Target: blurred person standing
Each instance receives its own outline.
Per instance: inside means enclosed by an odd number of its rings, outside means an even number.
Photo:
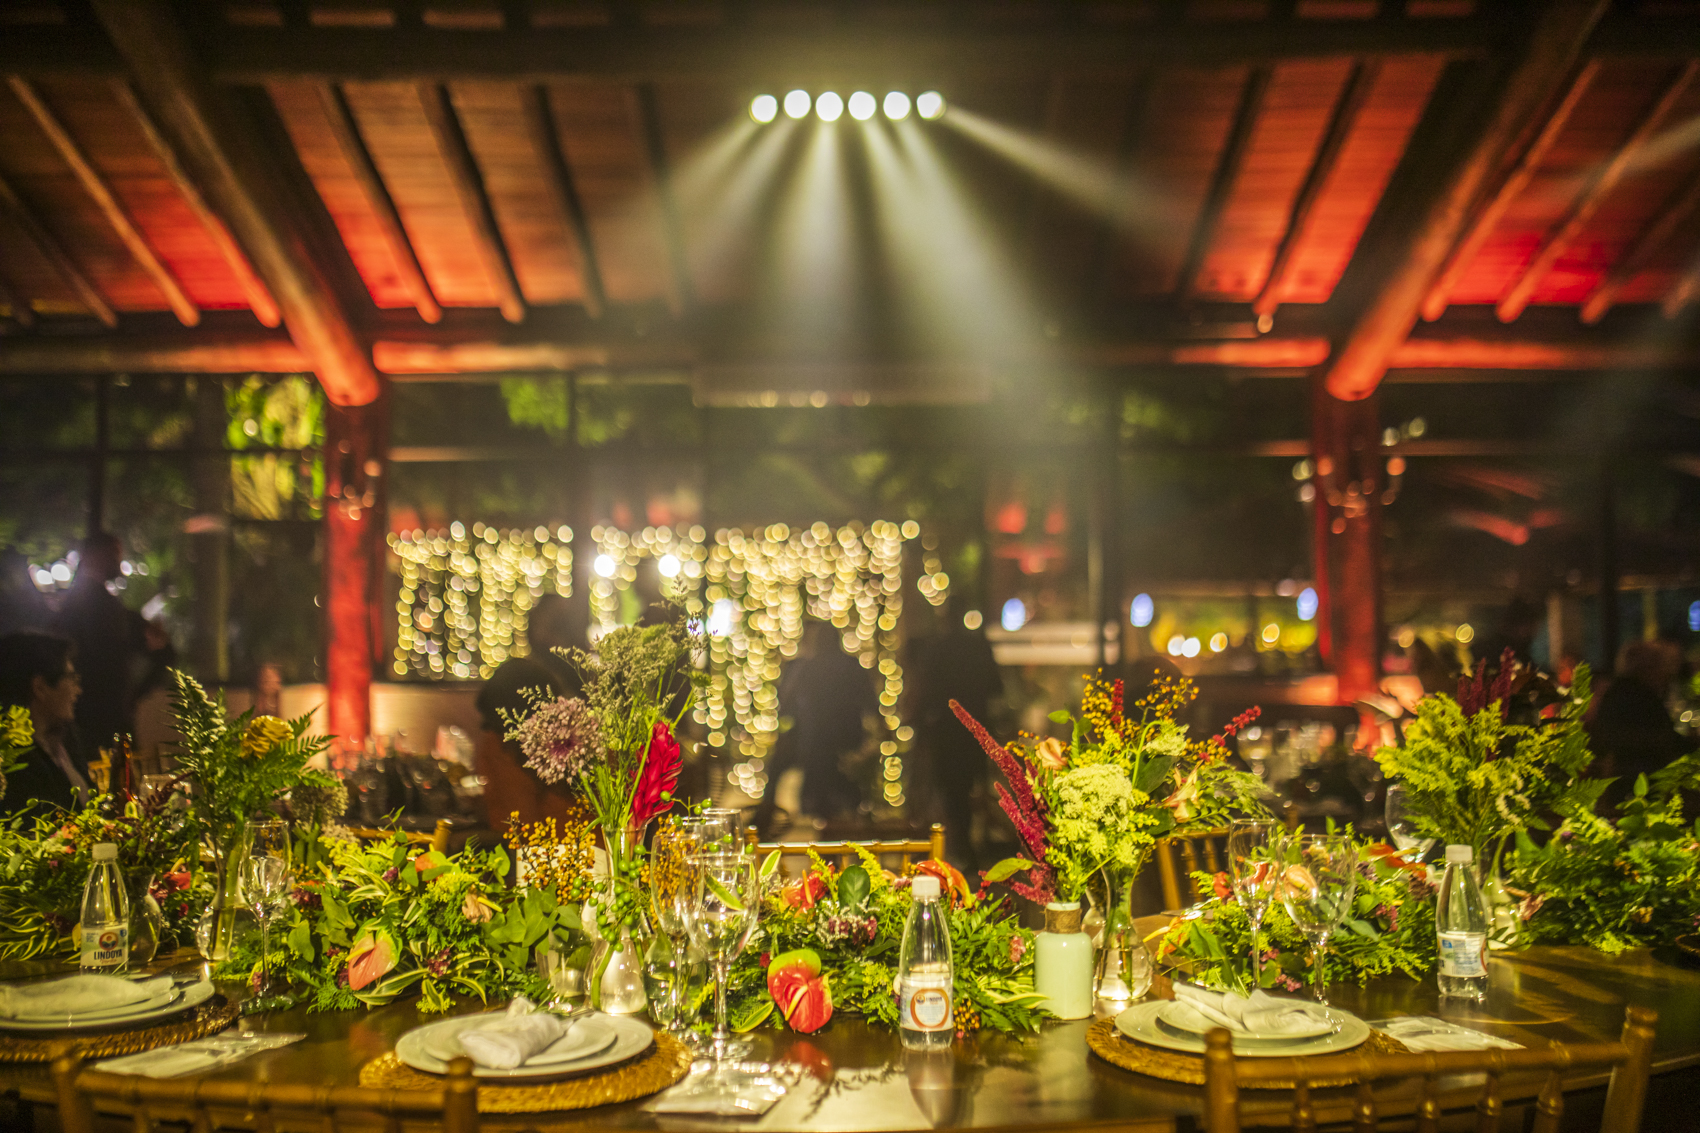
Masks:
[[[878,701],[870,675],[856,657],[844,652],[836,629],[826,622],[808,621],[804,627],[796,658],[786,665],[778,684],[778,713],[782,720],[789,718],[791,725],[784,739],[803,775],[800,800],[801,812],[816,818],[829,820],[853,817],[862,802],[861,791],[844,769],[845,761],[861,749],[865,736],[864,715],[877,712]]]
[[[115,536],[102,531],[83,540],[75,578],[52,628],[76,643],[78,665],[83,681],[82,696],[76,701],[76,720],[81,737],[96,748],[114,746],[114,737],[132,734],[135,684],[147,647],[147,624],[140,614],[127,607],[106,585],[121,576],[122,544]],[[115,763],[112,782],[121,782],[121,769]]]
[[[1590,729],[1598,760],[1592,770],[1596,777],[1614,777],[1602,800],[1614,808],[1633,792],[1636,776],[1656,772],[1694,748],[1694,744],[1676,731],[1665,701],[1681,665],[1680,650],[1669,641],[1630,642],[1622,651],[1617,674],[1599,700]]]
[[[0,636],[0,706],[28,708],[32,719],[35,743],[22,756],[24,766],[8,776],[4,798],[0,798],[0,814],[17,814],[38,801],[67,810],[80,807],[88,798],[87,752],[82,748],[74,715],[82,687],[75,663],[76,645],[66,638],[28,630]]]
[[[34,583],[30,573],[30,565],[25,555],[9,549],[0,550],[0,635],[25,630],[42,630],[51,622],[52,612],[46,600]]]
[[[976,721],[992,721],[992,702],[1003,700],[1003,678],[979,619],[971,619],[967,601],[952,592],[940,632],[915,639],[905,672],[908,709],[905,715],[915,729],[918,748],[946,830],[947,857],[968,877],[977,872],[977,855],[973,840],[973,806],[976,789],[986,777],[989,761],[975,738],[950,710],[950,702],[955,699]]]

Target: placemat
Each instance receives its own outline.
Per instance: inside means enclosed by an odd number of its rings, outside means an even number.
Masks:
[[[530,1084],[502,1084],[479,1081],[478,1110],[484,1113],[538,1113],[582,1109],[643,1098],[675,1084],[689,1071],[694,1055],[683,1043],[664,1032],[656,1032],[654,1045],[625,1063],[599,1073],[576,1078]],[[407,1089],[439,1089],[445,1079],[405,1066],[392,1051],[366,1064],[360,1071],[360,1084],[367,1087]]]
[[[1162,1049],[1128,1039],[1120,1033],[1112,1019],[1102,1019],[1091,1023],[1087,1033],[1088,1045],[1094,1054],[1118,1067],[1166,1080],[1201,1086],[1205,1081],[1203,1055]],[[1365,1043],[1349,1052],[1314,1058],[1315,1063],[1325,1064],[1337,1059],[1344,1063],[1350,1056],[1367,1051],[1376,1054],[1410,1053],[1404,1044],[1379,1031],[1373,1030]],[[1310,1083],[1312,1088],[1326,1088],[1353,1084],[1355,1080],[1349,1073],[1337,1078],[1316,1079]],[[1241,1084],[1245,1088],[1292,1089],[1293,1081],[1271,1081]]]
[[[50,1062],[54,1049],[69,1039],[76,1043],[86,1058],[92,1059],[139,1053],[160,1047],[198,1039],[221,1031],[237,1020],[241,1007],[216,993],[192,1011],[153,1025],[103,1031],[26,1034],[20,1033],[0,1033],[0,1061],[23,1062]]]

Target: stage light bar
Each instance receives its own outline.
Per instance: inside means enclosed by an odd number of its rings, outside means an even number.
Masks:
[[[944,114],[946,107],[945,102],[941,94],[936,91],[927,91],[918,96],[915,102],[915,108],[917,112],[923,119],[936,120]]]
[[[753,99],[750,106],[750,115],[754,121],[765,124],[772,122],[777,115],[779,107],[778,101],[774,96],[767,94],[762,94]]]
[[[868,121],[876,113],[878,105],[874,96],[864,91],[857,91],[850,96],[847,103],[849,112],[853,119],[860,121]]]
[[[815,99],[815,110],[817,115],[822,121],[829,122],[835,121],[842,115],[844,108],[843,100],[834,92],[829,91],[821,94]]]
[[[884,113],[887,118],[893,121],[901,120],[907,117],[911,108],[911,101],[905,93],[900,91],[891,91],[885,97],[883,104]]]
[[[785,97],[783,105],[786,115],[793,119],[802,119],[809,113],[812,103],[811,95],[806,91],[799,89],[790,91]]]

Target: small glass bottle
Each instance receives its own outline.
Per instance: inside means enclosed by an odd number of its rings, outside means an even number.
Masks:
[[[80,969],[89,973],[118,974],[127,968],[129,953],[129,904],[127,891],[117,863],[117,846],[112,843],[98,843],[93,850],[94,865],[85,884],[80,927]]]
[[[902,1045],[910,1051],[949,1048],[954,1040],[953,983],[952,953],[946,911],[940,899],[940,886],[938,878],[921,874],[913,879],[911,891],[913,903],[906,922],[898,971],[899,1017]]]

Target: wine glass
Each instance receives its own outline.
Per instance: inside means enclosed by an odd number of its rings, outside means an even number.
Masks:
[[[1274,844],[1280,828],[1273,820],[1235,820],[1230,827],[1227,843],[1233,890],[1251,925],[1252,990],[1261,988],[1261,961],[1258,934],[1275,890],[1275,884],[1279,871],[1275,859],[1277,848]]]
[[[1356,850],[1350,838],[1337,834],[1303,834],[1282,839],[1282,864],[1278,888],[1284,909],[1313,947],[1313,986],[1317,1002],[1327,1004],[1324,965],[1328,938],[1338,928],[1353,903],[1357,879]]]
[[[743,847],[740,838],[741,811],[729,808],[705,808],[692,817],[702,824],[702,852],[713,850],[719,852],[736,853]]]
[[[243,865],[240,877],[241,894],[258,921],[262,932],[262,971],[260,996],[269,995],[271,983],[269,971],[269,931],[272,921],[289,906],[293,881],[287,862],[280,858],[269,856],[256,856],[248,859]]]
[[[1403,852],[1416,850],[1416,861],[1420,862],[1429,852],[1436,840],[1418,832],[1414,822],[1407,791],[1402,783],[1389,781],[1385,792],[1385,814],[1388,833],[1396,848]]]
[[[718,847],[721,830],[716,823],[693,815],[670,820],[658,829],[651,851],[650,904],[657,935],[645,959],[646,989],[654,1017],[668,1032],[689,1043],[696,1039],[688,1027],[707,967],[702,952],[691,943],[686,916],[695,897],[696,872],[690,858]]]
[[[690,859],[695,869],[695,895],[686,918],[690,939],[708,955],[715,979],[715,1027],[710,1046],[711,1057],[719,1064],[736,1054],[727,1024],[727,983],[731,964],[747,944],[758,921],[760,889],[755,856],[738,853],[712,852],[695,855]]]

